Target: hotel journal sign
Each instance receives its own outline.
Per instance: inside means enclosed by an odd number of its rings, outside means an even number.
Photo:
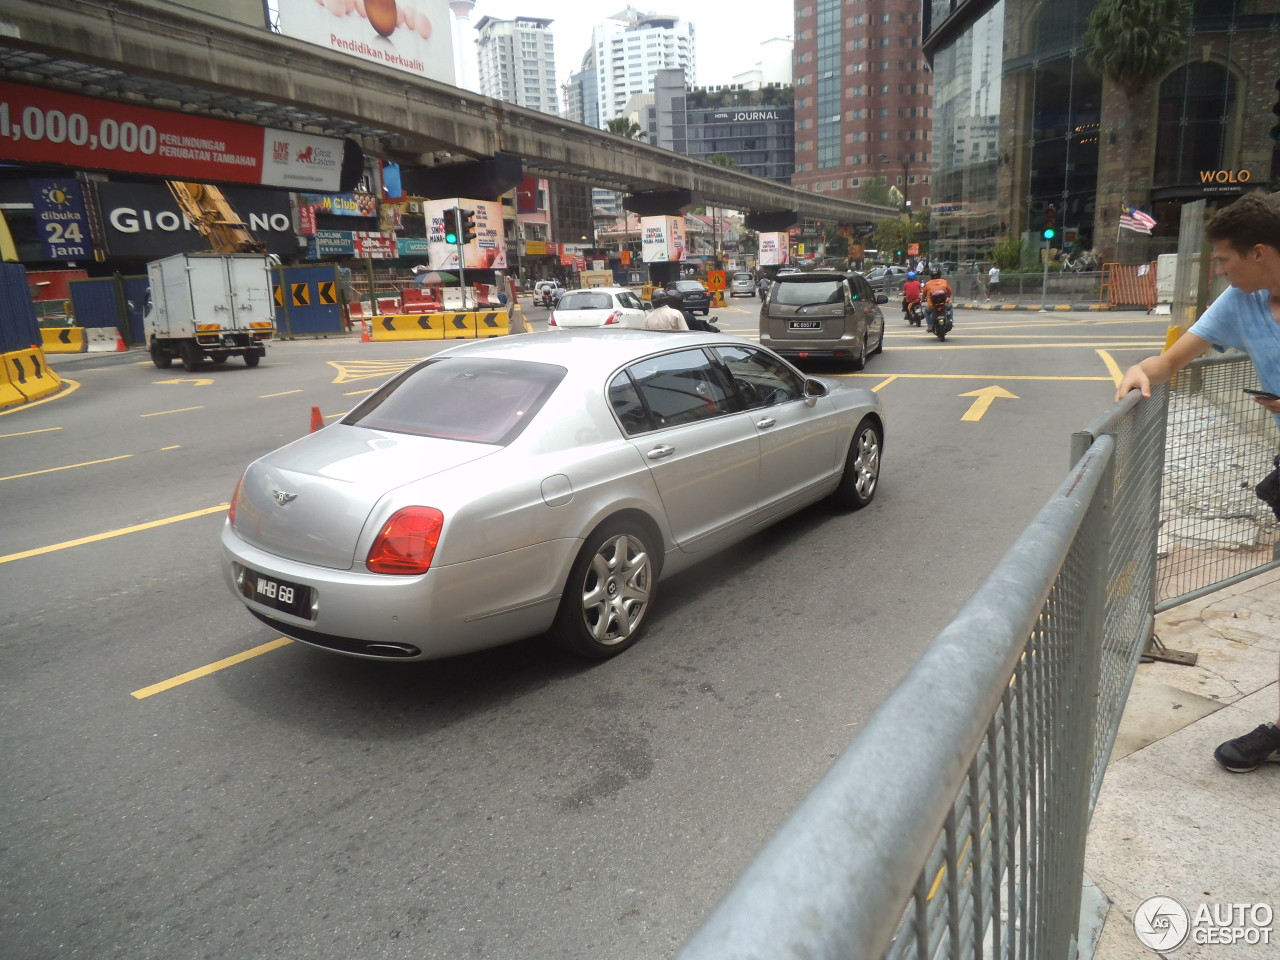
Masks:
[[[28,163],[50,163],[92,170],[108,170],[203,182],[232,182],[303,190],[338,191],[344,159],[344,141],[201,116],[167,111],[0,81],[0,159]]]
[[[757,110],[718,111],[712,114],[713,121],[734,122],[773,121],[782,119],[780,110],[775,109],[755,109]]]

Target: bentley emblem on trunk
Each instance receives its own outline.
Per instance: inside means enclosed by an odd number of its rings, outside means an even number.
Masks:
[[[273,494],[276,501],[281,507],[296,499],[297,494],[278,490],[273,490]]]

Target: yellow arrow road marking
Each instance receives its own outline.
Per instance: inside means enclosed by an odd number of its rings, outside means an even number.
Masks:
[[[192,383],[199,386],[210,385],[214,383],[213,378],[179,378],[177,379],[172,379],[157,381],[153,383],[160,384],[171,384]]]
[[[994,385],[958,395],[962,397],[970,396],[976,398],[963,416],[961,421],[977,421],[981,420],[996,398],[1013,399],[1020,399],[1017,395],[1013,394],[1002,387]]]

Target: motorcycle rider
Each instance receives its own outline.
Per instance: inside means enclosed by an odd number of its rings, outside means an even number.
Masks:
[[[690,329],[679,307],[672,294],[664,290],[654,290],[650,301],[653,305],[653,309],[647,313],[644,328],[648,330],[686,330]]]
[[[953,320],[953,312],[952,303],[953,291],[948,281],[943,278],[940,267],[933,267],[930,279],[924,284],[923,294],[928,322],[928,330],[931,334],[935,329],[935,320],[938,310],[945,309],[949,320]],[[945,300],[942,304],[934,306],[933,293],[945,294]]]
[[[921,300],[922,292],[922,285],[915,271],[908,271],[902,290],[903,296],[902,309],[905,318],[909,324],[913,306]]]
[[[549,279],[543,279],[538,282],[535,287],[535,294],[540,305],[550,307],[559,299],[558,294],[561,292],[557,281]]]

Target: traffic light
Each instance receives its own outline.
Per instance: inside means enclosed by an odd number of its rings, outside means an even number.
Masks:
[[[1056,211],[1053,206],[1049,206],[1045,213],[1043,236],[1045,240],[1052,240],[1056,234]]]
[[[465,244],[469,243],[476,238],[475,210],[466,209],[458,209],[459,222],[458,224],[461,234],[462,243]]]
[[[457,208],[448,208],[443,212],[444,228],[444,236],[445,242],[452,245],[456,245],[458,241],[458,212]]]

